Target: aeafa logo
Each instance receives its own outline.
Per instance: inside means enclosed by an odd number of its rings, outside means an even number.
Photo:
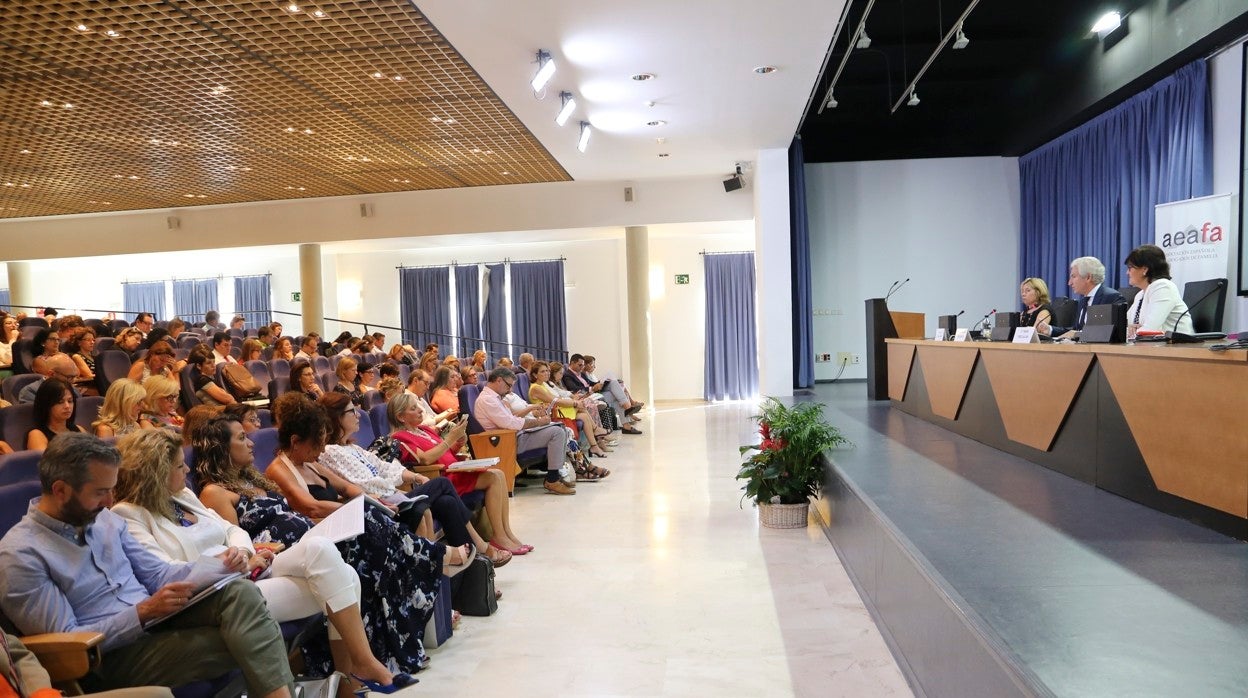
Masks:
[[[1224,240],[1224,232],[1222,227],[1206,221],[1199,229],[1193,226],[1188,226],[1187,230],[1164,234],[1161,241],[1161,247],[1168,249],[1183,246],[1200,244],[1205,245],[1216,244]]]

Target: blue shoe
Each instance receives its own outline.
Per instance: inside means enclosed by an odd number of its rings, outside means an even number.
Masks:
[[[393,676],[391,684],[387,685],[383,685],[371,680],[364,679],[352,673],[352,678],[364,686],[355,692],[356,695],[362,697],[371,692],[385,694],[391,694],[411,685],[418,683],[418,679],[406,673],[401,673]]]

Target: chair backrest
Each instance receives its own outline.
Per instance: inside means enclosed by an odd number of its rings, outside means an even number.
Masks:
[[[131,361],[124,351],[113,349],[101,353],[97,359],[98,372],[102,375],[102,382],[100,386],[101,395],[106,393],[108,387],[116,380],[126,377],[131,367]]]
[[[92,424],[98,417],[100,409],[104,401],[104,396],[85,396],[78,398],[77,402],[75,418],[75,423],[89,433],[95,433]]]
[[[23,338],[14,341],[12,347],[12,359],[13,357],[12,370],[16,374],[33,372],[33,339]]]
[[[115,339],[110,336],[102,336],[97,338],[95,347],[97,355],[102,352],[113,349],[115,345]]]
[[[106,336],[111,338],[112,332],[112,328],[103,320],[96,318],[88,318],[84,320],[84,325],[94,330],[97,336],[97,348],[99,339]]]
[[[236,328],[231,328],[226,331],[233,338],[242,338],[246,336],[244,330]]]
[[[42,456],[42,451],[20,450],[0,458],[0,486],[13,484],[21,482],[38,481],[38,465]]]
[[[1056,297],[1051,299],[1050,304],[1052,319],[1050,324],[1060,327],[1069,328],[1075,324],[1077,318],[1079,303],[1073,299],[1066,297]]]
[[[289,379],[289,374],[291,369],[291,365],[290,361],[280,358],[273,359],[269,362],[271,374],[275,377],[280,376],[285,376]]]
[[[313,357],[313,362],[314,371],[319,375],[333,372],[332,365],[328,357],[318,355]]]
[[[269,398],[271,401],[276,399],[290,390],[289,379],[289,375],[285,374],[275,374],[269,385]]]
[[[363,392],[362,406],[365,410],[369,410],[379,404],[385,405],[384,394],[377,390]]]
[[[40,495],[41,491],[41,486],[37,479],[33,481],[25,481],[0,487],[0,538],[23,518],[29,507],[30,500]]]
[[[33,404],[15,404],[9,407],[0,409],[0,437],[15,450],[25,449],[27,433],[36,427],[33,412]]]
[[[192,371],[196,368],[192,365],[188,364],[183,367],[179,373],[179,382],[180,386],[179,401],[182,407],[184,413],[194,407],[202,403],[195,393]]]
[[[183,334],[176,340],[179,348],[184,349],[192,349],[201,343],[201,339],[197,335],[191,334]]]
[[[34,326],[45,328],[49,327],[49,324],[46,319],[36,316],[29,316],[20,320],[19,321],[19,327]]]
[[[262,408],[256,410],[260,421],[261,428],[269,428],[273,426],[272,414],[270,409]]]
[[[1195,332],[1222,332],[1222,320],[1224,315],[1227,285],[1227,281],[1224,277],[1184,283],[1183,300],[1191,311],[1190,314]],[[1211,296],[1205,299],[1206,294]]]
[[[410,378],[411,367],[406,364],[399,364],[399,375],[402,385],[406,386]]]
[[[459,389],[458,394],[461,415],[468,414],[468,426],[467,433],[471,435],[485,431],[484,427],[475,419],[475,403],[480,393],[480,388],[475,385],[468,385],[466,384]]]
[[[354,437],[355,443],[366,448],[375,440],[377,433],[372,423],[371,414],[363,414],[360,422],[359,429]]]
[[[13,375],[6,378],[0,384],[0,394],[6,400],[11,403],[16,404],[18,395],[25,386],[42,378],[39,374],[27,373]]]
[[[1136,295],[1139,293],[1139,289],[1129,285],[1128,287],[1118,288],[1118,292],[1122,295],[1127,305],[1132,304]]]
[[[339,381],[336,374],[333,372],[329,372],[322,374],[317,374],[323,389],[327,392],[331,391],[338,385]]]
[[[512,387],[512,392],[519,396],[527,403],[529,400],[530,379],[527,373],[516,372],[516,380]]]
[[[268,394],[269,384],[273,377],[266,362],[255,360],[243,363],[261,388],[262,393],[265,398],[269,397]]]
[[[19,332],[19,336],[23,339],[33,340],[35,336],[47,328],[39,325],[28,325],[20,328]]]
[[[263,473],[275,458],[278,441],[278,433],[276,428],[269,427],[261,429],[251,434],[250,438],[254,445],[254,464],[257,470]]]
[[[390,432],[387,416],[387,406],[384,402],[380,404],[375,405],[368,410],[368,418],[375,435],[389,434]]]
[[[113,330],[114,334],[118,331],[125,328],[130,326],[130,323],[125,320],[121,319],[115,319],[109,322]]]

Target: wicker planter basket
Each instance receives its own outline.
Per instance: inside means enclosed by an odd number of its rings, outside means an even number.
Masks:
[[[803,528],[807,527],[809,506],[808,502],[793,504],[777,504],[758,502],[759,519],[763,526],[771,528],[789,529],[796,528]]]

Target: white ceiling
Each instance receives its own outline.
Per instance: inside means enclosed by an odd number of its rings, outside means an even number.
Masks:
[[[786,148],[794,135],[845,0],[636,0],[626,3],[597,0],[417,0],[416,5],[576,180],[626,180],[730,174],[735,161],[752,161],[760,148]],[[542,100],[536,99],[528,83],[536,71],[535,55],[539,48],[551,52],[559,67]],[[562,129],[554,123],[561,89],[575,93],[578,110]],[[579,120],[589,120],[595,130],[585,155],[576,150]],[[754,74],[753,67],[775,65],[779,70],[765,77]],[[658,77],[646,82],[632,81],[631,74],[650,72]],[[651,120],[666,120],[666,127],[645,126]]]

